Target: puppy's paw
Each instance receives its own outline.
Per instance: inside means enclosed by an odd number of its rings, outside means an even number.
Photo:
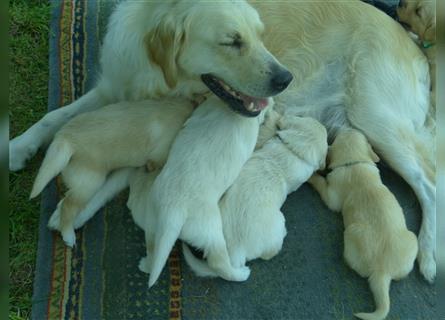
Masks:
[[[38,148],[32,145],[27,145],[26,141],[25,141],[19,136],[9,142],[9,171],[18,171],[22,169],[26,166],[26,161],[32,157],[36,152]]]
[[[419,268],[421,273],[427,282],[428,281],[429,283],[433,283],[435,279],[436,275],[436,262],[432,253],[428,253],[419,251],[418,258]]]
[[[69,230],[66,230],[62,232],[62,237],[64,241],[67,246],[72,248],[75,246],[76,242],[76,236],[73,228]]]
[[[140,271],[148,274],[149,272],[150,274],[149,261],[148,257],[142,257],[139,262],[139,263],[138,267]]]
[[[245,281],[249,278],[250,274],[250,268],[246,266],[241,267],[234,270],[236,271],[234,272],[232,281],[239,281],[237,282]]]

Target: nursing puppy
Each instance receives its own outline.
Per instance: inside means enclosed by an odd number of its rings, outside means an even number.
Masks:
[[[177,133],[193,110],[193,104],[184,100],[171,98],[160,100],[148,100],[140,102],[125,102],[108,106],[92,112],[80,115],[72,120],[59,131],[49,148],[35,181],[31,194],[31,198],[36,197],[56,174],[62,173],[63,180],[68,188],[66,195],[59,203],[49,222],[49,227],[60,231],[66,244],[72,247],[75,243],[74,222],[78,214],[101,187],[111,171],[124,167],[136,167],[143,166],[148,162],[153,166],[162,166],[165,162],[171,145]]]
[[[407,28],[407,30],[415,34],[416,38],[414,39],[419,45],[426,56],[427,56],[430,68],[431,88],[431,97],[433,109],[433,115],[435,115],[436,93],[436,49],[435,45],[436,41],[436,15],[435,0],[400,0],[397,10],[398,21]]]
[[[263,147],[255,151],[252,156],[243,167],[240,174],[234,183],[219,202],[225,239],[232,265],[237,268],[244,267],[246,262],[258,258],[269,259],[275,256],[281,249],[286,232],[284,216],[280,210],[288,194],[294,191],[312,175],[314,171],[324,167],[327,150],[327,136],[326,129],[317,121],[311,118],[289,117],[278,120],[278,131],[275,137],[265,143]],[[201,276],[216,276],[215,272],[210,269],[205,263],[194,256],[184,243],[183,250],[187,262],[194,271]]]
[[[341,131],[329,149],[328,158],[328,166],[331,171],[325,178],[316,174],[309,181],[318,192],[325,203],[332,211],[342,211],[345,228],[344,235],[344,257],[349,266],[363,277],[369,277],[369,284],[375,300],[376,310],[372,313],[358,313],[354,315],[360,318],[372,320],[383,319],[387,316],[390,307],[389,290],[391,280],[403,278],[412,270],[418,247],[416,236],[407,229],[402,209],[394,196],[382,182],[375,162],[379,160],[364,136],[358,131],[350,129]]]
[[[194,112],[178,135],[173,144],[167,161],[161,172],[154,182],[147,199],[147,210],[155,215],[155,223],[144,224],[146,238],[147,256],[140,264],[141,270],[150,272],[149,287],[153,285],[158,278],[175,242],[179,238],[203,250],[210,266],[218,275],[227,280],[245,281],[251,272],[247,267],[235,268],[231,265],[223,232],[218,201],[235,180],[244,164],[252,154],[257,139],[260,122],[263,116],[258,109],[259,117],[246,117],[233,111],[221,100],[215,96],[211,96]],[[262,109],[270,104],[272,100],[265,100]]]
[[[136,194],[142,188],[132,188],[133,180],[141,181],[138,175],[142,175],[147,169],[141,169],[135,177],[134,172],[136,169],[132,168],[124,168],[115,171],[107,177],[106,182],[102,185],[100,189],[88,203],[76,218],[74,224],[75,229],[82,227],[91,217],[110,200],[116,196],[120,192],[129,186],[130,186],[130,198],[139,198],[133,194]],[[260,127],[255,150],[261,147],[276,134],[278,120],[280,119],[280,115],[271,108],[267,108],[264,112],[264,120]],[[149,191],[149,187],[146,187],[143,195],[141,197],[145,198]],[[140,215],[147,215],[151,214],[144,209]],[[135,210],[130,208],[133,212]]]

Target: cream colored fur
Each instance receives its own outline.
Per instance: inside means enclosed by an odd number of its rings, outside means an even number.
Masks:
[[[49,148],[35,181],[31,194],[31,198],[37,196],[52,178],[61,173],[68,190],[50,219],[49,227],[60,231],[66,244],[72,247],[75,243],[74,223],[78,214],[101,187],[111,171],[124,167],[139,167],[149,162],[157,166],[162,166],[165,162],[171,145],[177,133],[193,110],[193,105],[181,99],[163,99],[129,103],[125,102],[105,107],[99,110],[78,116],[65,125],[57,134]]]
[[[309,181],[318,192],[325,203],[332,211],[342,211],[345,229],[344,234],[344,257],[349,266],[363,277],[367,277],[375,300],[376,310],[372,313],[358,313],[354,315],[359,318],[369,320],[382,320],[387,316],[390,307],[389,290],[391,280],[404,278],[412,269],[418,248],[416,236],[407,229],[403,212],[396,198],[382,182],[377,168],[375,164],[379,159],[361,133],[354,129],[340,131],[329,150],[328,157],[328,167],[333,170],[325,177],[315,174]]]
[[[246,266],[236,268],[231,265],[223,232],[220,211],[217,203],[224,193],[235,180],[244,164],[252,154],[258,134],[259,126],[264,115],[254,118],[247,118],[232,111],[217,97],[211,96],[194,112],[178,135],[172,147],[167,161],[161,172],[154,182],[146,199],[146,211],[154,214],[154,222],[144,224],[146,240],[147,256],[140,265],[142,271],[150,273],[149,288],[156,282],[175,242],[179,238],[203,250],[212,269],[222,278],[233,281],[245,281],[251,272]]]
[[[246,262],[258,258],[269,260],[276,255],[281,249],[286,232],[284,216],[280,210],[288,194],[296,190],[317,170],[324,167],[327,150],[327,136],[326,129],[317,121],[311,118],[289,117],[278,120],[278,129],[276,135],[255,152],[243,167],[238,177],[219,202],[224,234],[231,263],[235,268],[244,267]],[[184,254],[187,262],[194,271],[201,276],[217,276],[213,271],[202,261],[193,256],[187,246],[183,244]]]
[[[419,45],[426,56],[427,56],[430,68],[431,88],[431,103],[432,107],[431,114],[431,124],[435,125],[436,99],[436,0],[401,0],[397,12],[399,21],[404,24],[410,32],[414,33],[417,38],[414,39]]]
[[[76,218],[74,225],[75,229],[80,228],[101,208],[118,193],[130,185],[130,190],[134,180],[141,181],[138,177],[133,174],[136,169],[130,168],[126,168],[117,170],[110,175],[100,189]],[[277,125],[280,115],[270,107],[264,111],[264,120],[260,127],[259,134],[255,148],[259,148],[274,136],[276,135]],[[130,198],[146,197],[146,194],[135,196],[140,190],[146,190],[141,192],[149,193],[149,186],[144,189],[133,187],[133,191],[130,191]],[[141,168],[138,172],[138,174],[142,174],[148,168]],[[137,213],[132,205],[132,209],[133,216]],[[139,214],[150,214],[142,210]]]
[[[155,97],[177,96],[188,98],[208,90],[199,79],[200,74],[213,72],[240,90],[261,93],[268,74],[267,61],[277,66],[274,56],[293,73],[294,80],[286,91],[275,98],[277,109],[280,113],[313,117],[325,125],[332,139],[339,128],[351,125],[361,130],[379,155],[412,187],[421,205],[423,216],[419,239],[419,264],[421,272],[427,280],[433,281],[436,273],[435,254],[436,224],[435,197],[435,140],[433,134],[426,125],[430,103],[430,83],[427,59],[399,24],[377,9],[358,0],[344,1],[251,1],[253,8],[242,1],[193,1],[167,1],[123,1],[113,13],[101,52],[102,75],[96,88],[69,106],[51,112],[24,133],[10,142],[10,170],[19,170],[42,144],[51,140],[55,132],[72,116],[122,99],[139,100]],[[246,44],[243,51],[221,45],[233,31],[239,33]]]

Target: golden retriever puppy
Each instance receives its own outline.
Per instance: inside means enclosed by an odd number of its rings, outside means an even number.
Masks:
[[[175,242],[179,238],[203,250],[210,267],[222,278],[233,281],[245,281],[251,272],[246,266],[236,268],[231,265],[223,232],[220,210],[217,203],[224,193],[235,180],[244,164],[253,152],[263,114],[258,117],[246,117],[232,110],[221,100],[215,96],[211,96],[194,112],[176,138],[172,146],[167,162],[153,184],[146,200],[146,212],[153,212],[155,223],[144,223],[146,239],[147,256],[140,265],[142,270],[150,273],[149,288],[156,282]],[[262,108],[272,103],[270,98]]]
[[[139,167],[149,162],[161,167],[165,162],[171,145],[177,133],[191,114],[193,110],[193,103],[171,98],[162,100],[149,100],[138,102],[124,102],[110,106],[78,116],[65,125],[57,134],[47,152],[35,181],[31,194],[32,199],[39,194],[52,178],[61,173],[65,184],[68,188],[66,195],[59,203],[49,222],[49,227],[60,231],[66,244],[72,247],[75,243],[74,222],[78,214],[93,196],[102,186],[110,172],[121,167]]]
[[[311,118],[289,117],[278,120],[278,130],[276,136],[265,143],[263,147],[255,151],[252,156],[243,167],[238,177],[219,202],[221,214],[223,229],[228,251],[232,265],[237,268],[244,267],[246,262],[257,258],[270,259],[280,252],[286,232],[285,219],[280,209],[288,194],[296,190],[317,170],[324,167],[327,150],[327,136],[326,129],[317,121]],[[209,268],[206,263],[196,258],[190,251],[187,245],[183,243],[183,250],[186,261],[198,276],[216,276],[215,272]]]
[[[344,235],[344,257],[349,266],[363,277],[368,277],[370,287],[375,299],[376,309],[373,313],[358,313],[354,315],[360,318],[370,320],[380,320],[386,317],[390,309],[389,290],[391,280],[405,277],[412,269],[418,248],[416,236],[407,229],[403,212],[396,198],[382,182],[375,162],[379,160],[364,136],[359,131],[345,129],[340,132],[329,149],[328,158],[328,166],[331,171],[326,178],[316,174],[308,180],[319,193],[322,199],[332,211],[342,211],[345,228]]]
[[[408,31],[414,33],[417,38],[416,40],[419,44],[423,51],[427,56],[430,68],[431,88],[431,97],[433,109],[433,116],[435,120],[436,90],[436,20],[436,0],[400,0],[397,10],[397,14],[399,22],[406,27]]]

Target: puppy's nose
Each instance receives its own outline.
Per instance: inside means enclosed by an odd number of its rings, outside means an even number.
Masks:
[[[280,92],[287,88],[287,87],[293,79],[293,75],[288,71],[284,69],[275,73],[271,80],[271,86],[275,91]]]

